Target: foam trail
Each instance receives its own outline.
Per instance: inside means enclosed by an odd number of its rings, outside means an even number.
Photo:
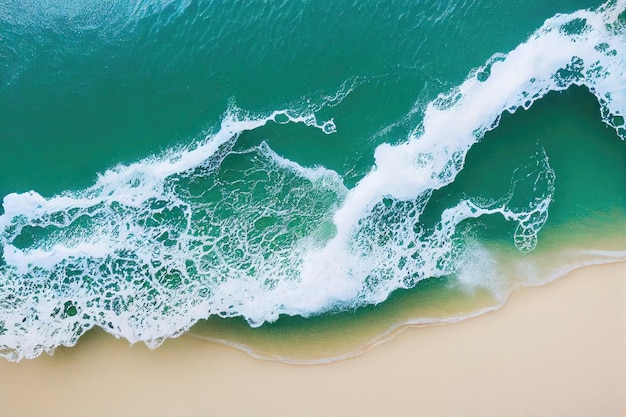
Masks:
[[[526,176],[534,179],[535,198],[540,204],[510,210],[504,206],[483,208],[470,201],[465,201],[445,211],[435,231],[416,230],[421,215],[433,191],[453,182],[458,172],[462,169],[467,151],[488,131],[496,127],[503,112],[514,112],[521,107],[526,109],[549,92],[567,89],[572,85],[585,85],[597,97],[602,107],[603,120],[614,128],[623,139],[624,133],[620,117],[626,109],[624,68],[625,43],[618,17],[624,8],[624,2],[608,3],[595,11],[582,10],[569,15],[558,15],[550,19],[524,43],[506,55],[497,54],[483,67],[473,72],[460,87],[428,104],[423,123],[405,143],[395,146],[384,144],[376,148],[374,169],[350,191],[342,206],[333,216],[338,233],[320,253],[311,257],[310,265],[320,264],[324,258],[333,266],[322,275],[346,277],[335,293],[329,289],[328,301],[353,306],[363,299],[370,303],[382,302],[393,289],[413,286],[420,279],[454,272],[455,249],[452,239],[456,225],[468,218],[497,213],[519,224],[515,234],[515,244],[522,251],[532,250],[536,244],[537,234],[547,219],[548,207],[552,197],[554,175],[545,156],[538,159],[537,170]]]
[[[150,198],[156,198],[163,193],[163,180],[172,175],[190,170],[204,163],[217,153],[221,146],[235,140],[243,132],[261,127],[271,121],[276,121],[279,116],[284,116],[288,122],[301,123],[318,128],[328,134],[333,133],[336,129],[332,120],[319,124],[313,116],[291,116],[289,111],[281,110],[262,118],[239,120],[234,111],[230,111],[223,120],[220,128],[217,133],[193,149],[184,151],[183,153],[171,151],[164,156],[150,158],[125,166],[119,166],[100,175],[96,184],[84,191],[76,194],[68,193],[47,200],[34,191],[21,194],[10,194],[4,197],[3,202],[5,213],[0,216],[0,227],[5,227],[18,215],[30,217],[42,216],[44,213],[62,210],[69,207],[84,208],[102,202],[118,201],[126,205],[139,206]],[[137,186],[141,182],[141,187]]]
[[[314,202],[323,208],[322,196],[331,204],[345,191],[337,174],[322,168],[305,168],[279,157],[264,144],[242,153],[232,153],[232,146],[242,132],[255,129],[273,121],[279,123],[302,123],[332,134],[336,130],[332,120],[318,123],[314,115],[284,110],[256,118],[229,112],[218,131],[192,148],[172,151],[125,166],[121,165],[100,175],[95,185],[80,192],[69,192],[47,199],[35,192],[7,195],[3,202],[5,212],[0,217],[2,251],[0,305],[2,309],[0,324],[0,346],[8,358],[33,357],[56,346],[73,344],[82,333],[96,324],[117,336],[157,346],[164,337],[176,335],[206,314],[233,315],[231,304],[237,302],[232,294],[257,292],[261,303],[265,276],[254,276],[248,280],[242,268],[257,269],[269,275],[277,260],[269,259],[274,248],[280,257],[286,249],[268,247],[281,238],[276,232],[282,227],[267,224],[258,231],[254,226],[260,222],[276,222],[270,208],[259,211],[257,206],[275,207],[271,201],[256,201],[250,208],[229,200],[245,195],[252,199],[251,190],[223,190],[216,182],[221,162],[227,157],[257,155],[241,178],[274,190],[268,198],[285,191],[285,197],[292,193],[286,188],[294,185],[303,208],[288,206],[283,209],[291,213],[281,221],[301,222],[290,227],[308,230],[326,211],[303,214]],[[243,247],[225,247],[230,233],[244,233],[247,237]],[[242,209],[238,216],[220,218],[214,213],[227,204]],[[234,280],[211,290],[211,282],[228,281],[229,276]],[[254,313],[254,309],[242,312],[252,318],[264,313]],[[266,253],[262,259],[249,260],[260,252]],[[215,308],[206,303],[213,304],[211,297],[220,298]],[[201,195],[194,194],[201,183]],[[215,199],[201,197],[205,192]],[[268,295],[265,304],[271,305]]]
[[[564,90],[573,85],[586,85],[603,105],[604,121],[618,130],[622,125],[614,125],[611,116],[622,115],[626,109],[626,80],[623,76],[625,40],[621,32],[613,33],[619,23],[615,21],[624,7],[624,1],[608,3],[595,12],[582,10],[569,15],[558,15],[550,19],[527,41],[506,55],[496,54],[487,65],[474,73],[460,87],[428,104],[421,129],[405,143],[397,146],[382,144],[375,152],[375,168],[351,191],[347,201],[335,215],[334,219],[341,233],[347,234],[361,218],[365,217],[383,196],[406,200],[413,199],[451,183],[462,167],[466,153],[485,133],[498,125],[501,114],[505,111],[514,112],[519,108],[527,108],[550,91]],[[583,28],[569,34],[566,26],[580,24]]]

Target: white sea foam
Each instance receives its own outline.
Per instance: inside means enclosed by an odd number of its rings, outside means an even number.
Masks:
[[[88,189],[46,198],[34,192],[7,195],[3,200],[4,214],[0,216],[2,255],[0,262],[0,353],[11,360],[36,356],[57,346],[74,344],[82,333],[96,324],[116,336],[157,346],[166,337],[176,336],[209,315],[242,316],[253,326],[277,319],[280,314],[309,315],[384,301],[394,289],[411,287],[423,279],[457,272],[462,286],[499,287],[477,277],[493,269],[489,262],[468,268],[458,243],[458,225],[467,219],[496,214],[517,224],[513,243],[522,252],[534,249],[554,192],[554,175],[547,155],[541,149],[514,173],[508,193],[491,202],[464,199],[444,210],[434,227],[421,226],[421,217],[433,192],[452,182],[463,167],[467,152],[488,131],[496,127],[503,112],[527,108],[550,91],[564,90],[572,85],[585,85],[600,100],[604,121],[623,134],[620,118],[626,110],[625,41],[618,19],[626,1],[608,3],[596,11],[581,11],[551,18],[525,42],[507,54],[497,54],[456,89],[427,105],[422,125],[401,145],[382,144],[375,151],[375,167],[351,191],[346,189],[339,174],[322,167],[304,167],[275,153],[266,143],[243,151],[232,151],[239,134],[271,123],[303,123],[331,134],[336,129],[332,121],[318,122],[313,111],[297,114],[287,109],[260,118],[230,113],[217,131],[193,146],[108,170]],[[532,195],[520,200],[517,186],[531,183]],[[327,97],[327,107],[342,99],[351,90],[347,86],[335,97]]]
[[[58,30],[59,23],[65,21],[72,21],[72,27],[84,31],[95,30],[105,28],[121,29],[114,23],[128,24],[132,25],[141,20],[153,15],[159,14],[166,10],[170,11],[171,16],[177,16],[183,13],[191,4],[191,0],[132,0],[112,3],[100,0],[34,0],[26,2],[13,0],[6,0],[0,6],[0,20],[16,25],[20,25],[29,29],[52,28]]]

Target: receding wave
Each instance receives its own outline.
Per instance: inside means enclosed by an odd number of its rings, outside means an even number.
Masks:
[[[484,66],[471,72],[461,85],[425,106],[423,121],[401,145],[383,144],[376,149],[374,168],[349,190],[338,173],[323,167],[304,167],[277,154],[265,142],[243,149],[235,146],[241,134],[271,124],[303,123],[331,135],[336,130],[333,121],[318,122],[313,111],[306,113],[283,110],[264,116],[249,116],[233,108],[223,119],[220,129],[195,144],[105,171],[91,188],[46,198],[35,192],[5,195],[0,220],[0,354],[12,360],[34,357],[61,345],[73,345],[85,331],[97,325],[115,336],[156,347],[166,338],[181,334],[197,321],[210,316],[244,317],[252,327],[276,320],[282,314],[307,316],[383,302],[395,289],[412,287],[421,280],[456,273],[463,277],[465,243],[457,228],[465,220],[485,216],[500,216],[516,225],[512,244],[522,253],[534,250],[554,195],[555,174],[545,150],[540,148],[513,172],[508,191],[495,199],[463,198],[445,208],[434,222],[424,222],[422,216],[433,192],[453,182],[463,168],[468,150],[490,130],[497,128],[501,114],[529,108],[549,92],[564,90],[575,84],[585,86],[599,99],[603,120],[624,140],[625,82],[624,2],[609,2],[595,11],[584,10],[551,18],[523,44],[506,54],[495,54]],[[504,300],[510,289],[492,288]],[[471,280],[473,286],[490,286],[487,281]],[[341,91],[335,99],[340,100],[351,91]]]

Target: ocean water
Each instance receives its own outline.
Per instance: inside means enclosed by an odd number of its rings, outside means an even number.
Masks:
[[[578,266],[626,259],[626,75],[626,1],[469,1],[273,2],[142,0],[125,1],[6,0],[0,4],[0,240],[0,355],[10,360],[32,358],[61,346],[73,346],[87,330],[98,326],[112,335],[153,347],[186,332],[243,347],[258,355],[308,361],[344,356],[388,336],[401,325],[457,321],[499,307],[516,287],[548,283]],[[333,339],[332,346],[320,358],[298,353],[311,343]],[[275,350],[284,340],[300,340],[293,352]]]

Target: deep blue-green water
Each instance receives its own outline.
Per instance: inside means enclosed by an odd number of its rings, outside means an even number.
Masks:
[[[626,159],[624,114],[626,110],[626,2],[514,0],[344,2],[316,1],[257,2],[188,0],[31,0],[6,0],[0,4],[0,208],[0,354],[11,360],[33,357],[62,345],[73,345],[84,332],[97,325],[115,336],[155,346],[206,318],[241,318],[252,328],[267,326],[282,317],[344,317],[375,305],[398,302],[398,290],[416,298],[424,281],[445,278],[445,283],[427,287],[429,303],[444,302],[450,291],[470,297],[487,291],[499,306],[516,286],[542,284],[579,265],[624,259],[626,248],[620,241],[626,222]],[[423,323],[433,318],[407,313],[401,322]],[[450,322],[472,314],[471,309],[437,318]]]

